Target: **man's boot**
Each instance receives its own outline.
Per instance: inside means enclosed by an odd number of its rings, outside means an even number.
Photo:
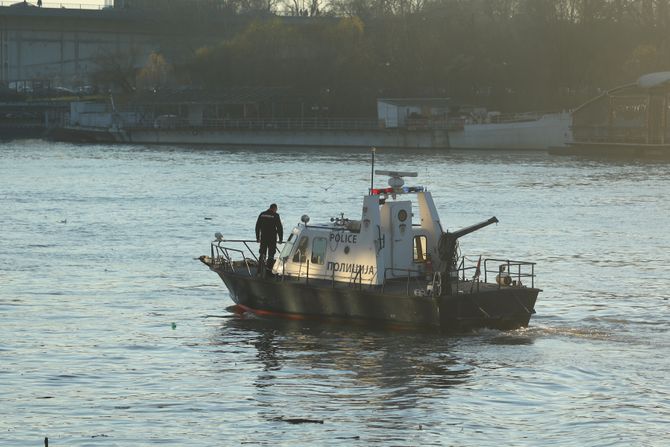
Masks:
[[[269,259],[266,264],[267,272],[266,271],[267,276],[272,277],[273,275],[272,270],[275,263],[275,259]]]
[[[257,275],[260,276],[265,276],[264,273],[265,273],[263,268],[265,264],[265,256],[263,255],[262,254],[259,258],[257,269]]]

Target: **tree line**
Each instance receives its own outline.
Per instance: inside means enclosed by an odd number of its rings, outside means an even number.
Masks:
[[[299,91],[312,102],[324,106],[332,116],[374,115],[376,97],[450,97],[455,103],[482,106],[503,111],[558,110],[574,108],[602,91],[634,80],[643,73],[670,70],[670,0],[226,0],[220,3],[237,13],[259,11],[268,12],[233,36],[195,50],[188,59],[170,68],[179,82],[214,88],[222,86],[284,86]],[[145,67],[144,73],[151,72],[152,67]],[[290,21],[290,16],[304,18]]]

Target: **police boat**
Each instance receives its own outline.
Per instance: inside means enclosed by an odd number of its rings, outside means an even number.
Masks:
[[[266,263],[258,259],[255,240],[226,240],[219,232],[211,245],[211,254],[198,258],[220,276],[228,289],[236,310],[264,316],[280,316],[295,319],[317,318],[397,326],[432,327],[451,332],[463,332],[478,328],[513,329],[528,326],[540,289],[535,287],[535,263],[501,258],[467,258],[460,254],[458,239],[499,221],[495,217],[456,231],[444,231],[430,192],[422,186],[405,186],[404,178],[418,176],[413,172],[377,171],[373,173],[389,176],[388,187],[370,188],[363,201],[360,219],[348,219],[342,215],[323,224],[312,224],[306,214],[290,234],[271,270],[265,268]]]

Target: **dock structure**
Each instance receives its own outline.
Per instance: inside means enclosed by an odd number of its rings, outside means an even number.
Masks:
[[[571,149],[555,152],[567,154],[626,156],[657,157],[670,158],[670,115],[667,110],[670,105],[670,72],[659,72],[643,75],[635,82],[611,89],[574,110],[572,114],[572,128],[574,139]]]
[[[50,128],[61,126],[65,117],[69,111],[70,106],[68,101],[63,101],[44,99],[33,101],[0,101],[0,140],[19,138],[36,138],[43,137]]]
[[[63,126],[52,133],[53,138],[68,141],[107,142],[152,144],[182,144],[308,147],[366,147],[444,149],[449,147],[448,120],[444,117],[412,118],[401,126],[391,125],[383,118],[347,118],[320,116],[288,88],[233,88],[216,91],[197,90],[160,92],[154,95],[136,95],[131,102],[93,101],[73,101]]]

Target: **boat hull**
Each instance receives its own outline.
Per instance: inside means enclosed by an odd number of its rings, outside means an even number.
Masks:
[[[389,326],[406,327],[436,328],[449,332],[463,332],[478,328],[513,329],[527,326],[533,312],[539,289],[521,287],[517,288],[504,288],[438,297],[429,295],[399,294],[384,293],[381,289],[340,286],[332,287],[325,281],[308,283],[245,275],[212,269],[224,280],[234,302],[245,310],[264,316],[277,316],[296,319],[323,319]]]
[[[462,130],[449,131],[449,144],[451,149],[520,150],[547,150],[552,147],[563,147],[572,141],[571,125],[572,121],[570,113],[559,113],[545,115],[536,120],[528,121],[493,123],[465,124]]]

